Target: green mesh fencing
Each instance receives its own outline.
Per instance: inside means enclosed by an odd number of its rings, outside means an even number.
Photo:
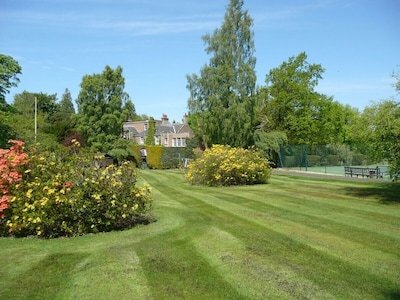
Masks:
[[[384,162],[376,162],[367,154],[359,153],[352,151],[349,145],[319,145],[315,146],[297,145],[290,145],[281,148],[278,158],[277,167],[281,168],[301,170],[344,175],[344,167],[347,166],[374,167],[374,168],[379,167],[382,172],[386,172],[387,168],[387,164]]]

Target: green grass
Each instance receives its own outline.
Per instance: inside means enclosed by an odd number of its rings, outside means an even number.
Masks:
[[[146,170],[141,172],[141,178],[152,186],[155,201],[153,214],[158,218],[158,222],[124,231],[66,239],[41,240],[34,238],[18,239],[0,238],[2,256],[0,272],[0,299],[400,299],[400,184],[347,182],[274,175],[270,184],[244,187],[212,188],[187,185],[180,171],[166,171]]]

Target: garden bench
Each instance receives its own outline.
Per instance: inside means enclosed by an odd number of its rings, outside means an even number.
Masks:
[[[353,175],[358,177],[359,176],[373,178],[383,178],[383,173],[385,173],[381,171],[379,167],[374,168],[362,167],[354,167],[346,166],[344,167],[345,171],[345,176],[349,176],[353,177]]]

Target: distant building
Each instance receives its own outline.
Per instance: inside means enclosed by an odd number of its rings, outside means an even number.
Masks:
[[[156,127],[156,132],[154,137],[155,141],[155,145],[161,145],[167,147],[186,147],[186,139],[194,137],[194,133],[187,123],[187,115],[185,114],[183,118],[182,123],[170,123],[167,115],[164,113],[161,120],[154,120]],[[144,145],[148,134],[150,120],[146,120],[144,121],[128,121],[123,124],[124,133],[124,137],[128,140],[135,141],[140,145]]]

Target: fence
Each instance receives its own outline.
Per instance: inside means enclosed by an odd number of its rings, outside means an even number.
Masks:
[[[291,169],[297,169],[307,171],[314,171],[327,173],[344,174],[344,166],[368,166],[387,165],[383,162],[376,162],[367,154],[358,153],[354,151],[352,151],[349,145],[320,145],[316,146],[296,145],[290,145],[282,148],[281,149],[276,162],[277,167]]]

